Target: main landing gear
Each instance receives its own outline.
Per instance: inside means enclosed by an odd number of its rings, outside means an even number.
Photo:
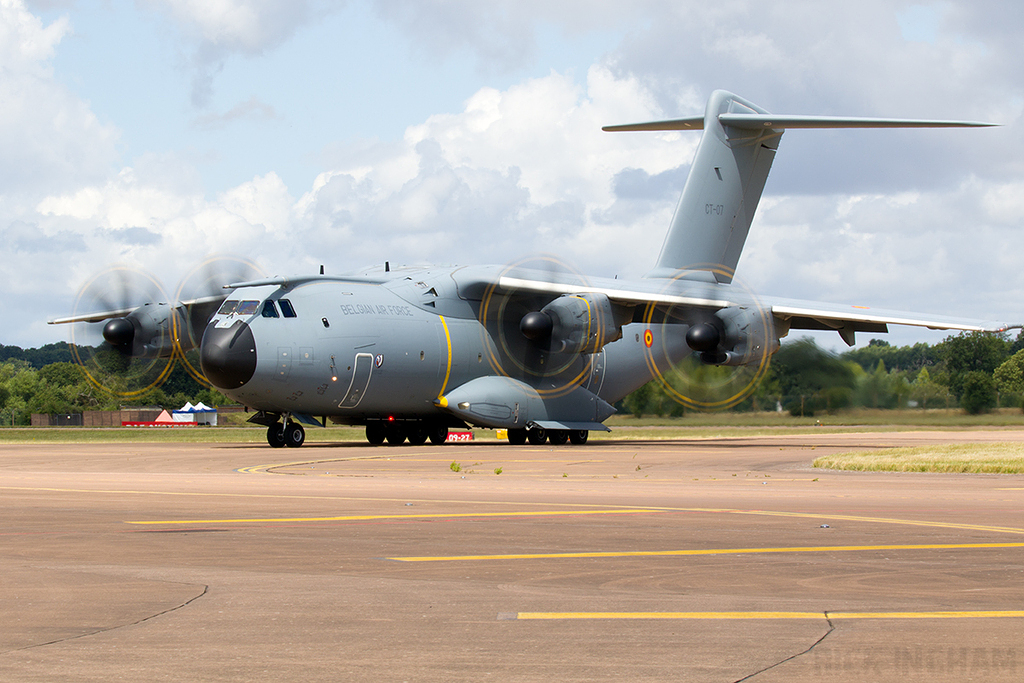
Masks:
[[[303,427],[298,423],[290,421],[285,423],[277,422],[269,426],[267,430],[267,440],[270,446],[277,448],[286,446],[296,448],[303,445],[305,438],[305,432]]]

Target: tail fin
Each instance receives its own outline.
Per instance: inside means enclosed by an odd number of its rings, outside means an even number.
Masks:
[[[704,116],[667,121],[604,127],[605,131],[704,130],[656,267],[645,277],[670,278],[684,275],[726,283],[731,281],[783,132],[787,128],[876,128],[989,126],[994,124],[948,121],[806,116],[774,116],[756,105],[729,92],[717,90],[709,98]]]

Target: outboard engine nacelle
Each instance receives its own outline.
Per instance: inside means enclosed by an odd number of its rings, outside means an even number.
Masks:
[[[686,334],[686,342],[704,363],[712,365],[758,365],[779,349],[779,340],[774,328],[772,316],[766,311],[755,306],[733,306],[720,310],[708,319],[692,324]]]
[[[622,338],[621,323],[616,323],[611,303],[607,295],[600,293],[565,294],[546,305],[538,312],[528,313],[521,321],[520,328],[525,337],[537,342],[550,338],[550,351],[556,353],[598,353],[604,345]]]
[[[186,322],[175,307],[165,303],[157,303],[140,306],[123,318],[114,318],[107,321],[103,328],[103,336],[106,341],[123,354],[134,357],[151,358],[167,358],[173,355],[175,346],[174,341],[175,326],[179,332],[183,332]],[[179,316],[176,325],[173,318]]]

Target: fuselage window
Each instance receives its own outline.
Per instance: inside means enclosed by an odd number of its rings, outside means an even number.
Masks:
[[[294,309],[289,300],[285,299],[281,299],[277,302],[280,306],[282,314],[285,318],[293,318],[297,317]]]
[[[237,306],[239,302],[236,300],[226,300],[218,311],[218,315],[228,315],[234,313]]]
[[[262,317],[267,318],[278,318],[279,316],[276,306],[272,300],[268,300],[264,302],[262,310]]]
[[[244,300],[239,303],[235,311],[236,315],[252,315],[258,311],[260,301]]]

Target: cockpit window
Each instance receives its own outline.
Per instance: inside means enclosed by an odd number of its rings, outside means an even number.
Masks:
[[[256,313],[259,307],[259,301],[249,300],[245,300],[240,302],[235,310],[235,314],[240,315],[250,315]]]
[[[234,313],[237,306],[239,302],[236,300],[226,300],[222,305],[218,311],[218,315],[228,315]]]
[[[276,306],[272,300],[268,300],[264,302],[262,310],[262,317],[267,318],[278,318],[279,316]]]
[[[289,300],[285,299],[281,299],[277,302],[280,306],[282,314],[285,318],[293,318],[297,317],[294,309],[292,305]]]

